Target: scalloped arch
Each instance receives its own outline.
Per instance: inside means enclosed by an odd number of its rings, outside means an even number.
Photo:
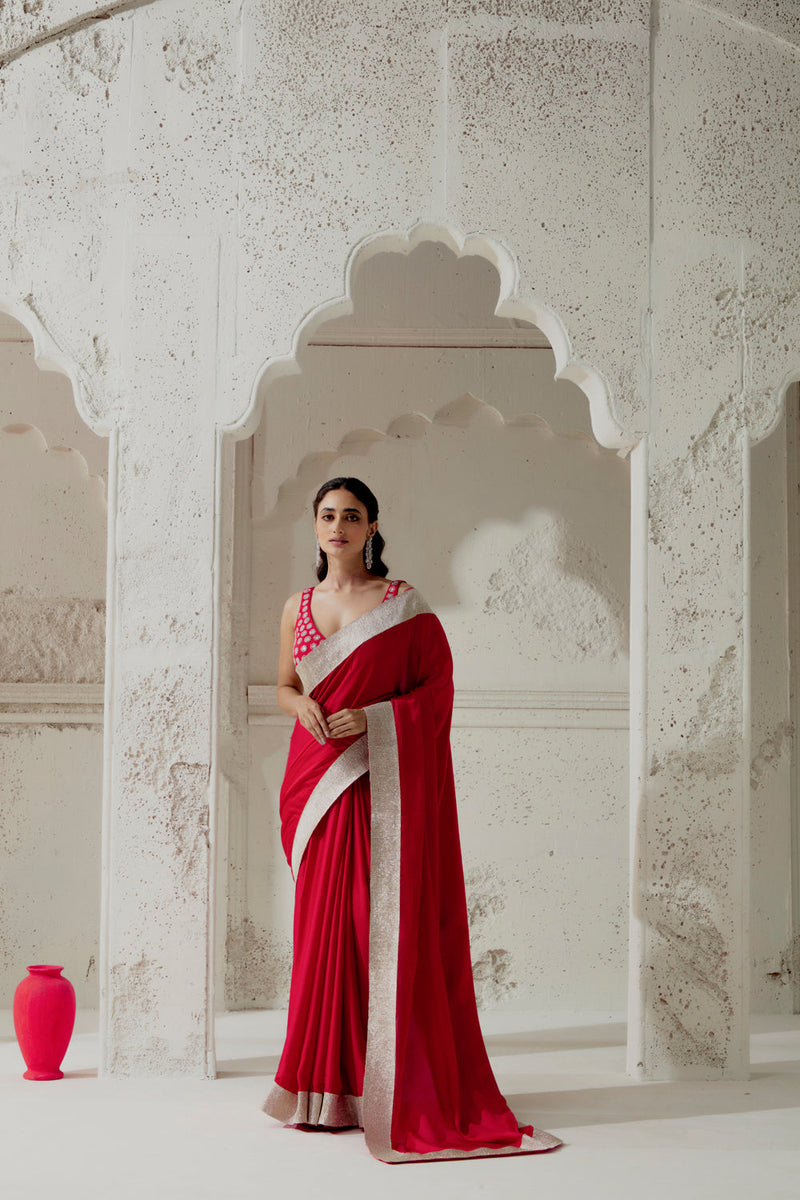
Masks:
[[[76,447],[48,443],[44,433],[38,426],[28,422],[15,422],[0,427],[0,453],[2,448],[13,444],[12,439],[28,437],[28,454],[32,446],[51,464],[59,463],[58,471],[62,474],[71,475],[75,483],[79,482],[88,491],[95,491],[102,499],[103,507],[107,510],[107,501],[105,481],[101,475],[92,474],[85,456]]]
[[[418,411],[407,411],[392,418],[385,430],[367,426],[350,429],[330,450],[315,450],[305,454],[297,464],[295,473],[282,479],[276,490],[274,502],[261,513],[259,518],[269,523],[284,506],[298,499],[304,503],[309,486],[319,481],[319,477],[333,461],[345,455],[368,455],[375,445],[398,438],[421,439],[435,425],[466,428],[480,415],[492,417],[502,428],[537,428],[543,436],[562,441],[582,442],[585,451],[595,457],[603,453],[599,443],[580,430],[555,431],[546,419],[536,414],[523,414],[507,420],[499,409],[468,391],[454,401],[448,401],[430,416]]]
[[[18,322],[30,333],[33,343],[34,362],[39,370],[55,372],[65,376],[71,384],[74,403],[81,419],[91,431],[101,436],[109,436],[110,426],[99,421],[88,400],[90,389],[78,364],[59,347],[40,319],[33,304],[33,297],[29,296],[18,302],[9,302],[0,296],[0,311]]]
[[[574,357],[571,343],[566,327],[558,314],[534,295],[520,295],[520,280],[517,260],[508,246],[498,237],[484,233],[464,234],[449,226],[420,221],[406,232],[385,231],[370,235],[353,247],[345,264],[345,290],[341,296],[323,302],[308,313],[296,327],[291,350],[288,354],[267,359],[257,371],[250,393],[248,408],[239,421],[225,427],[225,431],[241,438],[252,436],[260,422],[267,388],[276,379],[299,373],[298,350],[322,324],[337,317],[349,315],[353,312],[352,291],[356,270],[373,256],[387,253],[407,255],[422,242],[442,243],[458,257],[477,255],[488,260],[497,270],[500,281],[500,297],[495,310],[496,316],[529,322],[541,329],[550,343],[556,362],[555,378],[568,380],[580,388],[588,399],[593,433],[600,445],[627,453],[634,446],[612,413],[608,384],[598,371]]]

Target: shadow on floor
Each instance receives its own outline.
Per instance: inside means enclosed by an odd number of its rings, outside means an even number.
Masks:
[[[222,1060],[217,1063],[217,1079],[243,1077],[274,1076],[279,1063],[279,1056],[243,1058]]]
[[[749,1081],[685,1081],[665,1083],[626,1083],[620,1086],[510,1095],[505,1096],[520,1123],[533,1123],[542,1128],[556,1127],[560,1129],[583,1126],[715,1116],[800,1108],[800,1063],[793,1061],[760,1065]]]
[[[626,1042],[626,1025],[624,1022],[543,1030],[530,1030],[508,1033],[488,1033],[483,1036],[490,1057],[496,1057],[566,1050],[577,1050],[614,1047],[624,1047]]]

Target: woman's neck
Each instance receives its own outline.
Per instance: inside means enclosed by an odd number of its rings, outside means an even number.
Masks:
[[[331,590],[342,591],[352,591],[372,579],[372,577],[361,564],[351,567],[344,563],[336,562],[332,563],[329,558],[327,574],[322,582]]]

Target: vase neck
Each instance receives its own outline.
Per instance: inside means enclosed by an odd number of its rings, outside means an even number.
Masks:
[[[35,975],[59,976],[64,966],[48,965],[34,965],[26,967],[29,973]]]

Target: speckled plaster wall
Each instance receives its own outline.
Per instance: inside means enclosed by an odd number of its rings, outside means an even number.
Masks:
[[[267,359],[291,354],[292,335],[307,314],[345,292],[344,266],[356,246],[384,231],[400,237],[419,220],[478,235],[488,257],[503,256],[504,294],[549,330],[559,371],[590,393],[594,429],[608,445],[633,445],[649,427],[651,438],[635,452],[632,699],[636,832],[631,1066],[654,1078],[682,1071],[729,1075],[744,1070],[748,738],[747,439],[769,431],[781,386],[798,367],[795,178],[798,83],[797,21],[786,6],[737,2],[510,0],[352,0],[337,4],[214,0],[202,7],[177,0],[83,6],[43,2],[6,4],[0,81],[0,300],[32,329],[39,357],[67,371],[82,415],[98,431],[112,430],[109,492],[112,547],[105,795],[104,1047],[107,1070],[202,1073],[213,1068],[209,1037],[209,845],[215,834],[219,618],[227,489],[214,427],[256,425],[256,379]]]
[[[654,63],[654,131],[653,296],[655,341],[652,428],[649,444],[648,606],[643,785],[636,814],[640,848],[635,865],[633,914],[635,979],[632,1010],[641,1014],[639,1037],[630,1041],[631,1068],[647,1074],[746,1074],[749,946],[750,597],[748,584],[750,472],[748,441],[762,438],[776,420],[781,389],[797,366],[797,281],[793,278],[794,182],[789,176],[798,102],[797,47],[711,13],[708,5],[660,4]]]

